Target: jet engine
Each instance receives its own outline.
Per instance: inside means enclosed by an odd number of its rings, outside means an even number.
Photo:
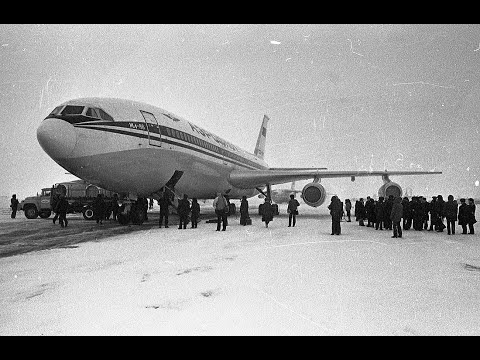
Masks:
[[[326,192],[323,186],[317,182],[313,182],[305,185],[302,191],[301,196],[304,202],[308,205],[313,207],[317,207],[321,205],[325,202],[326,196]]]
[[[395,197],[402,197],[403,195],[403,191],[400,185],[391,181],[384,184],[380,187],[378,191],[378,195],[379,197],[383,197],[388,200],[389,195],[393,195]]]

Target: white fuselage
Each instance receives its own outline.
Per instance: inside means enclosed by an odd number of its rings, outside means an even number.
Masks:
[[[69,117],[47,117],[37,130],[37,137],[43,149],[61,166],[74,175],[106,189],[139,197],[149,197],[158,192],[176,174],[183,174],[173,187],[178,195],[187,194],[189,198],[209,199],[215,197],[217,192],[228,193],[231,199],[254,196],[257,190],[235,188],[228,181],[229,174],[236,169],[266,169],[267,165],[264,161],[184,119],[174,115],[160,108],[138,102],[117,99],[99,98],[87,98],[69,101],[63,104],[104,109],[115,121],[104,121],[100,119],[92,119],[85,115],[85,110],[71,121]]]

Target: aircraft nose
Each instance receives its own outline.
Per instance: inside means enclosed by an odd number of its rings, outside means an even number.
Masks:
[[[73,125],[61,119],[50,118],[43,120],[37,130],[37,140],[45,152],[54,159],[60,159],[67,158],[72,154],[77,142],[77,137]]]

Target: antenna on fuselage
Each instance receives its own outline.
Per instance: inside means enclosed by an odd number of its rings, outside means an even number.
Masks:
[[[268,121],[270,120],[268,116],[264,114],[264,116],[257,140],[256,147],[255,145],[254,155],[260,159],[264,159],[265,149],[266,140],[267,128]]]

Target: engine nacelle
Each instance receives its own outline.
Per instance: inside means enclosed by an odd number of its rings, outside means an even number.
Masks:
[[[308,205],[312,207],[317,207],[321,205],[325,202],[326,196],[326,192],[324,188],[321,184],[314,182],[305,185],[302,191],[301,196],[304,202]]]
[[[389,196],[392,195],[395,197],[401,197],[403,196],[403,192],[402,188],[399,184],[392,182],[388,182],[381,186],[378,191],[378,196],[380,197],[384,197],[384,199],[388,199]]]

